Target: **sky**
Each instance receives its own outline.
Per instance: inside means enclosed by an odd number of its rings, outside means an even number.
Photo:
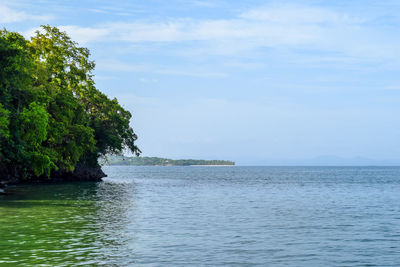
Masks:
[[[379,164],[400,164],[400,1],[380,0],[326,1],[190,0],[105,1],[101,0],[43,1],[0,0],[0,25],[10,31],[18,31],[28,38],[43,24],[56,26],[65,31],[81,46],[88,47],[96,64],[95,77],[97,88],[111,97],[117,97],[120,103],[133,114],[132,125],[139,138],[137,142],[144,155],[174,158],[219,159],[235,160],[238,165]]]

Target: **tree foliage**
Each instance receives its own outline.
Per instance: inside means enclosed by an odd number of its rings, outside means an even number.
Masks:
[[[53,171],[61,170],[72,172],[79,163],[88,166],[98,166],[97,158],[109,153],[118,154],[126,148],[139,155],[140,151],[135,144],[137,137],[130,125],[131,114],[120,106],[116,99],[110,99],[96,88],[93,78],[94,62],[89,59],[90,53],[88,49],[80,47],[63,32],[54,27],[42,26],[41,31],[37,31],[35,36],[28,40],[18,33],[0,30],[0,172],[0,179],[6,175],[28,179],[44,176],[50,177]]]

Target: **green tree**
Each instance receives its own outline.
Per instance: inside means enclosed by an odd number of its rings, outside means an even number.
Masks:
[[[57,168],[53,161],[50,158],[48,154],[49,150],[45,148],[42,144],[47,138],[48,119],[49,115],[44,107],[35,102],[31,102],[28,108],[24,108],[19,117],[21,130],[21,138],[23,142],[25,155],[29,162],[34,175],[39,176],[43,174],[50,176],[51,170]]]
[[[3,175],[6,174],[23,178],[29,176],[26,171],[29,167],[30,163],[25,152],[24,142],[21,137],[22,128],[20,118],[21,112],[36,98],[32,89],[31,77],[34,63],[28,47],[28,43],[22,36],[17,33],[9,32],[5,30],[0,30],[0,103],[2,107],[1,118],[3,129],[7,126],[6,135],[0,135],[0,170]]]
[[[116,99],[111,100],[107,96],[96,89],[92,72],[95,66],[94,62],[89,59],[90,53],[88,49],[80,47],[64,33],[53,27],[47,26],[43,26],[43,32],[37,32],[33,38],[31,43],[35,50],[35,57],[39,67],[38,72],[53,86],[64,89],[71,92],[79,102],[86,115],[85,121],[87,121],[89,127],[94,130],[95,149],[84,149],[86,152],[82,160],[87,164],[96,165],[98,157],[110,153],[117,154],[122,152],[125,147],[134,153],[138,154],[141,152],[135,144],[137,137],[129,124],[131,117],[130,112],[125,110],[121,107]],[[81,135],[84,136],[84,130]]]
[[[9,114],[10,112],[8,110],[4,109],[2,104],[0,104],[0,138],[8,138],[9,136]],[[1,146],[0,148],[1,150]]]
[[[110,99],[95,87],[92,72],[95,66],[94,62],[89,59],[90,54],[88,49],[80,47],[63,32],[54,27],[43,26],[30,41],[25,40],[20,34],[4,30],[0,31],[0,171],[21,177],[39,177],[43,175],[50,176],[52,171],[58,170],[68,172],[73,172],[77,165],[84,166],[99,167],[97,161],[99,156],[109,153],[120,153],[126,148],[139,155],[140,151],[135,144],[137,137],[129,124],[132,115],[120,106],[116,99]]]

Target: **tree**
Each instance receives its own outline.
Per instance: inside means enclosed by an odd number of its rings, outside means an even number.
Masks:
[[[54,27],[42,26],[42,31],[37,31],[35,36],[29,41],[25,40],[21,35],[3,30],[0,34],[0,170],[6,169],[8,173],[16,173],[26,178],[36,178],[44,175],[49,176],[56,170],[68,172],[73,172],[76,166],[100,167],[97,162],[99,156],[109,153],[118,154],[126,148],[139,155],[140,151],[135,144],[137,137],[129,124],[132,115],[120,106],[116,99],[110,99],[95,87],[92,72],[95,66],[94,62],[89,59],[90,54],[88,49],[80,47],[63,32]]]
[[[109,153],[116,154],[121,153],[124,147],[137,154],[141,152],[135,144],[137,137],[129,124],[131,117],[130,112],[125,110],[121,107],[116,99],[111,100],[105,95],[96,89],[92,72],[95,66],[94,62],[89,60],[90,53],[88,49],[79,47],[63,32],[61,32],[56,28],[48,26],[43,26],[44,32],[37,32],[35,37],[32,38],[32,45],[35,49],[35,56],[36,60],[40,66],[40,73],[45,73],[45,79],[58,88],[61,87],[72,93],[84,109],[87,116],[88,126],[94,130],[94,138],[96,145],[94,149],[85,149],[86,153],[84,159],[89,164],[97,164],[98,157]]]

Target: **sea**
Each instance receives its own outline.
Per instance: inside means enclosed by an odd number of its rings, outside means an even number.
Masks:
[[[108,177],[102,182],[21,185],[9,188],[9,195],[0,196],[0,266],[308,266],[400,266],[400,167],[216,167],[212,166],[192,167],[159,166],[152,167],[111,166],[103,168]]]

